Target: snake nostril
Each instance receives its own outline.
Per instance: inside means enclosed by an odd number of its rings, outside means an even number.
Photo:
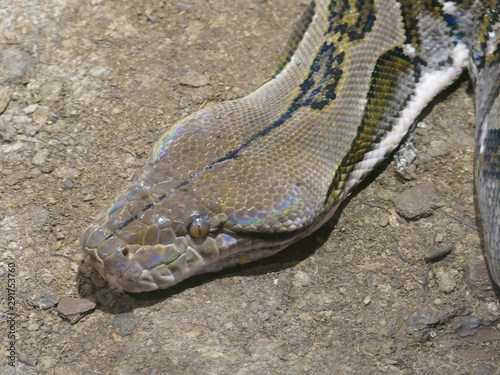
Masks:
[[[129,249],[128,248],[124,248],[123,250],[122,248],[122,252],[121,250],[123,256],[128,257],[128,256],[130,253]]]

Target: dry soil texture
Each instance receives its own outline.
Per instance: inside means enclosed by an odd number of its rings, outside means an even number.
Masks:
[[[109,288],[81,260],[79,236],[95,215],[125,188],[134,172],[144,164],[155,140],[177,120],[209,103],[240,97],[256,88],[269,72],[294,23],[306,6],[305,0],[169,0],[165,1],[59,0],[0,0],[0,225],[1,341],[0,374],[15,372],[8,362],[8,279],[15,278],[15,367],[19,374],[475,374],[499,374],[500,344],[498,300],[483,282],[480,234],[455,218],[477,225],[473,179],[473,94],[466,76],[436,101],[421,119],[427,126],[418,129],[418,159],[403,178],[396,173],[393,162],[386,163],[357,193],[329,225],[273,258],[222,273],[194,278],[166,291],[141,295],[121,294]],[[97,309],[73,325],[62,319],[55,304],[59,298],[77,296],[97,301]],[[429,264],[424,259],[429,252],[452,247],[451,255]],[[8,263],[15,265],[15,272],[8,272]]]

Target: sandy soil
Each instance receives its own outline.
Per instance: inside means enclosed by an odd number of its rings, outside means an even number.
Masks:
[[[500,374],[500,307],[482,270],[480,234],[450,215],[476,225],[473,179],[473,96],[466,77],[436,101],[421,119],[427,126],[418,129],[418,158],[405,177],[395,173],[394,162],[388,162],[361,188],[329,225],[275,257],[222,273],[196,277],[166,291],[139,295],[122,294],[110,289],[82,261],[78,239],[87,225],[128,183],[131,176],[144,163],[154,143],[169,126],[206,103],[235,98],[250,92],[265,78],[307,1],[263,0],[178,0],[154,1],[0,0],[0,225],[1,341],[0,373],[15,373],[8,361],[9,304],[6,291],[10,280],[15,279],[15,368],[19,374],[479,374]],[[97,302],[97,309],[73,325],[58,315],[57,300],[66,297],[83,297]],[[451,247],[453,252],[441,260],[426,264],[426,254]]]

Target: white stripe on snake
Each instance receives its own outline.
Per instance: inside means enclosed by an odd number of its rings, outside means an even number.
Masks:
[[[274,74],[259,88],[244,98],[214,105],[180,121],[161,138],[144,168],[137,174],[128,190],[87,229],[82,238],[84,257],[112,286],[131,292],[149,291],[173,285],[195,274],[216,271],[228,266],[245,263],[271,255],[315,231],[331,217],[339,205],[366,176],[399,145],[418,115],[431,100],[468,68],[475,88],[477,127],[476,184],[483,227],[486,257],[493,280],[500,285],[500,115],[499,3],[495,1],[317,0],[310,4],[296,28]]]

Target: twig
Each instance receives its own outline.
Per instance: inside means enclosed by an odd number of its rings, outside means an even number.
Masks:
[[[448,216],[449,216],[457,221],[470,228],[478,232],[479,232],[479,230],[477,226],[470,223],[462,219],[457,216],[452,214],[448,214]]]

